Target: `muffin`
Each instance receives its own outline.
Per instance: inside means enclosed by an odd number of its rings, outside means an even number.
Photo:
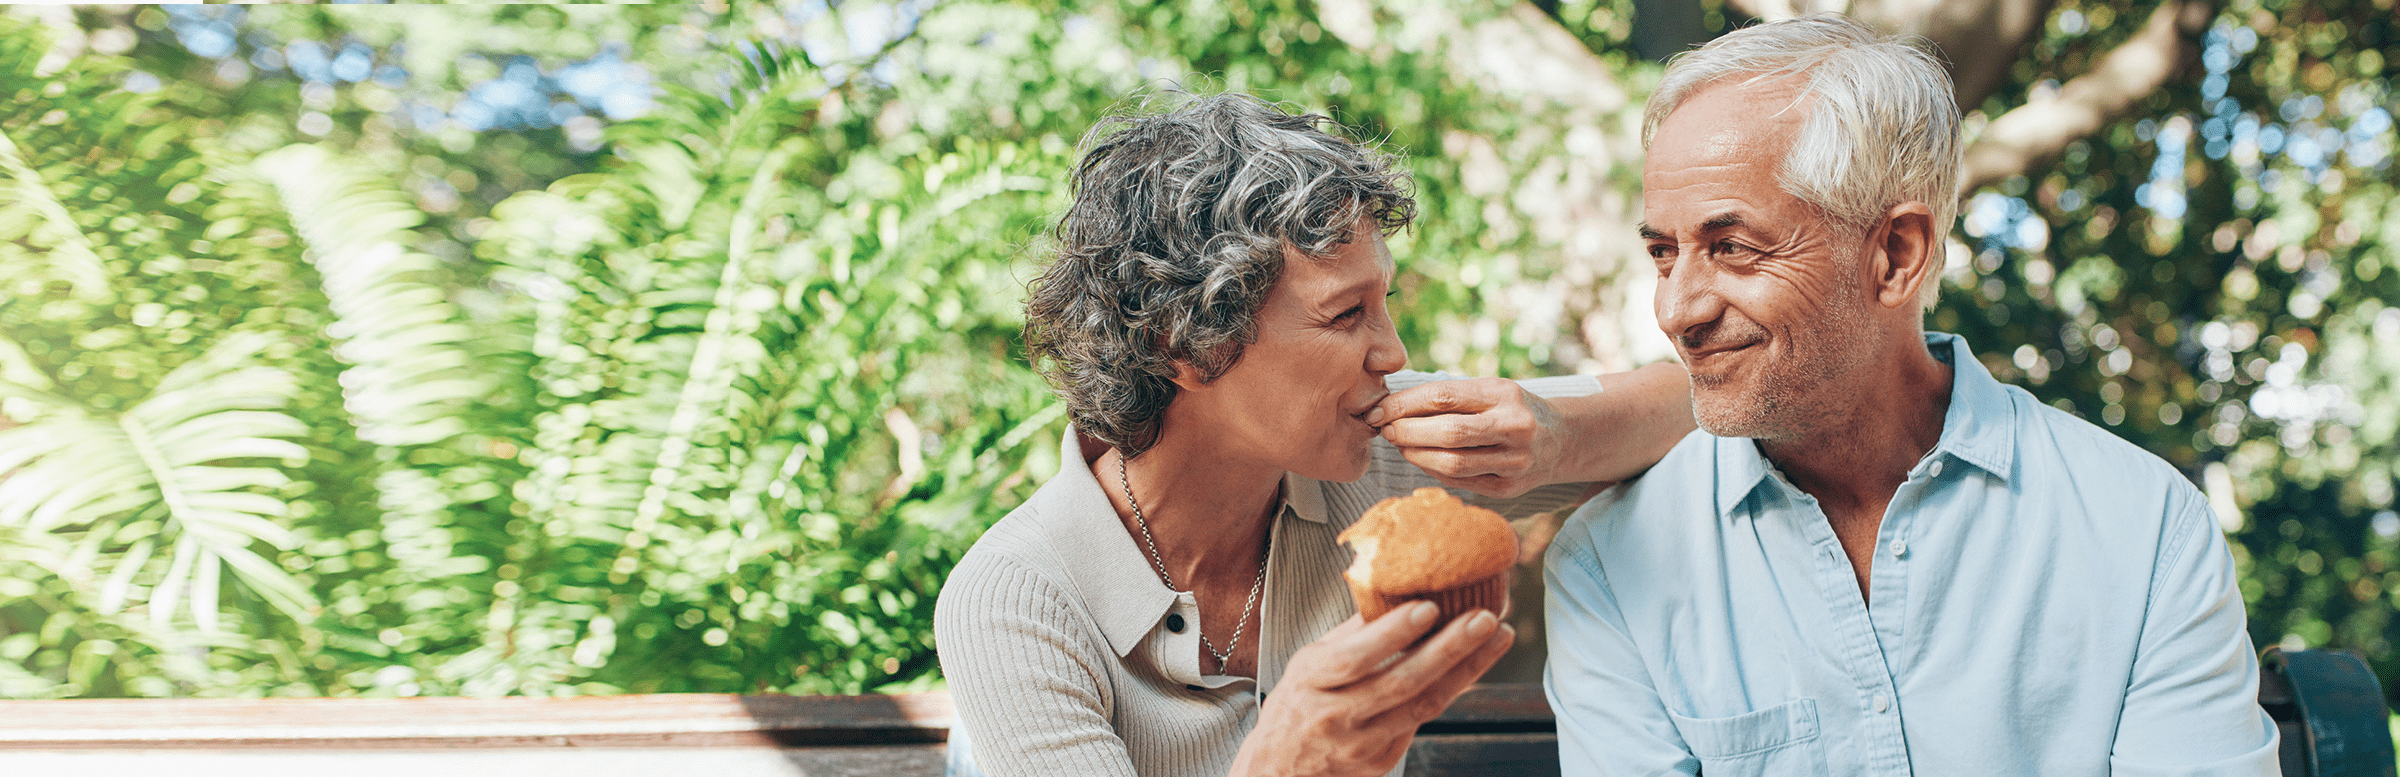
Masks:
[[[1441,607],[1437,625],[1479,607],[1502,615],[1507,601],[1507,572],[1518,556],[1518,540],[1511,526],[1497,513],[1467,504],[1439,488],[1426,487],[1409,496],[1386,499],[1371,507],[1358,522],[1336,537],[1354,550],[1354,562],[1344,573],[1362,617],[1371,622],[1400,604],[1417,600],[1432,601]]]

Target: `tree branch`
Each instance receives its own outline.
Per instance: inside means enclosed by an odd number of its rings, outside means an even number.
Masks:
[[[1980,0],[1976,2],[1940,0],[1728,0],[1731,7],[1763,19],[1781,19],[1818,11],[1836,11],[1887,32],[1924,37],[1936,47],[1950,69],[1958,105],[1962,111],[1974,110],[2007,78],[2008,70],[2030,42],[2039,36],[2055,0]]]
[[[1942,0],[1861,0],[1853,5],[1858,17],[1900,33],[1921,36],[1934,44],[1951,69],[1957,104],[1962,112],[1975,110],[2008,78],[2009,68],[2043,32],[2044,24],[2055,4],[2054,0],[1989,0],[1977,3],[1949,2]]]
[[[1602,112],[1617,110],[1629,97],[1609,66],[1578,39],[1531,2],[1518,2],[1502,15],[1462,29],[1455,45],[1448,48],[1452,59],[1463,72],[1479,76],[1500,93],[1530,99],[1542,99],[1575,109]]]
[[[2173,79],[2196,57],[2202,35],[2217,9],[2213,0],[2167,0],[2151,16],[2138,33],[2100,60],[2089,72],[2069,80],[2052,97],[2039,97],[1992,120],[1965,153],[1961,194],[1987,187],[2055,156],[2073,142],[2101,129]]]

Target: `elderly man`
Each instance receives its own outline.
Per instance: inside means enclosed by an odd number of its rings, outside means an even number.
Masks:
[[[1699,427],[1646,475],[1575,512],[1548,553],[1549,688],[1568,774],[2274,774],[2276,733],[2254,698],[2258,678],[2231,559],[2203,497],[2167,463],[1989,376],[1959,337],[1920,330],[1953,215],[1960,125],[1945,72],[1929,54],[1837,16],[1817,16],[1739,30],[1673,62],[1647,108],[1644,238],[1659,275],[1656,314],[1688,367]]]

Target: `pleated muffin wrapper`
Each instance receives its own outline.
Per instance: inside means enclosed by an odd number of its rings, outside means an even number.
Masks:
[[[1501,573],[1475,583],[1428,593],[1406,594],[1382,594],[1347,581],[1359,611],[1368,623],[1399,606],[1413,601],[1432,601],[1441,608],[1433,630],[1437,630],[1454,618],[1477,609],[1489,610],[1497,616],[1505,616],[1509,574],[1505,568]]]

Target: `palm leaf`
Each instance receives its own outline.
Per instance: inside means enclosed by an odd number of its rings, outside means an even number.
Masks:
[[[314,600],[293,577],[253,549],[259,543],[288,548],[294,538],[278,521],[288,510],[284,500],[265,492],[289,483],[281,468],[239,464],[260,459],[305,460],[307,450],[290,440],[307,432],[305,426],[280,410],[298,388],[291,374],[256,363],[268,337],[236,334],[168,374],[148,396],[120,413],[104,413],[15,382],[0,382],[0,390],[39,406],[42,414],[0,434],[0,523],[20,538],[49,536],[40,542],[13,542],[20,549],[50,549],[26,558],[60,575],[107,612],[138,598],[147,602],[153,627],[165,629],[178,610],[187,609],[204,632],[219,630],[220,574],[228,566],[241,583],[293,617],[306,617]],[[75,557],[96,555],[98,542],[129,542],[105,581],[94,583],[90,564]],[[153,550],[162,544],[173,546],[155,589],[145,598],[133,590],[142,573],[158,569]],[[116,520],[155,515],[164,521],[135,524],[157,527],[153,536],[117,537]],[[82,530],[81,554],[60,551],[65,535]]]

